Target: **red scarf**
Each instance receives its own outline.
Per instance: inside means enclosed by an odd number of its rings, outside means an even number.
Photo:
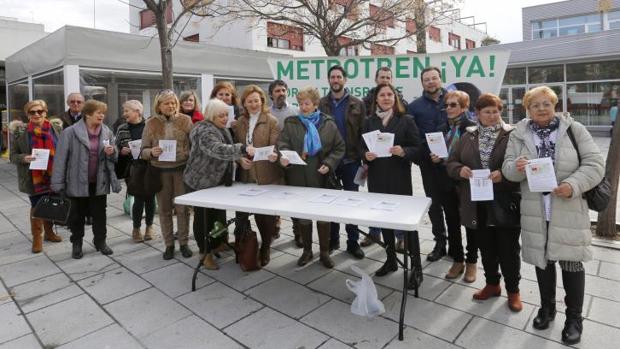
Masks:
[[[28,125],[27,131],[30,137],[30,144],[32,149],[36,148],[41,149],[49,149],[50,151],[47,170],[31,170],[31,175],[35,193],[42,193],[50,191],[50,181],[52,174],[53,162],[57,140],[51,128],[51,124],[46,118],[41,126],[35,126],[31,121]]]

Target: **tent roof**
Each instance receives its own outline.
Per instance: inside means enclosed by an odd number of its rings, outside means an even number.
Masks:
[[[126,70],[161,71],[159,40],[154,37],[70,26],[65,26],[17,52],[6,59],[6,73],[7,81],[11,82],[67,65]],[[190,74],[208,73],[218,76],[272,79],[272,77],[267,61],[268,57],[288,57],[286,55],[197,43],[188,43],[179,41],[173,51],[174,72]]]

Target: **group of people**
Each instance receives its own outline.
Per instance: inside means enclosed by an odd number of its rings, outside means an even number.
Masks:
[[[570,345],[579,342],[582,331],[582,313],[585,277],[583,263],[591,258],[588,205],[581,195],[598,184],[603,177],[603,158],[585,127],[568,116],[556,113],[557,95],[546,86],[532,88],[522,100],[529,117],[512,126],[501,120],[503,104],[499,97],[486,92],[474,101],[475,119],[469,118],[470,99],[466,92],[443,89],[441,71],[431,66],[421,72],[423,95],[408,104],[392,83],[392,71],[385,66],[376,72],[376,85],[362,101],[348,93],[346,69],[333,65],[328,72],[329,93],[322,98],[315,87],[301,88],[296,95],[298,108],[287,103],[288,89],[286,81],[274,80],[266,93],[257,85],[248,85],[239,96],[231,82],[217,82],[202,114],[198,96],[191,90],[177,96],[173,90],[163,90],[155,97],[151,117],[145,118],[142,103],[132,99],[123,104],[124,123],[114,132],[104,123],[107,105],[75,93],[68,95],[69,111],[59,120],[47,120],[47,104],[41,100],[30,101],[23,107],[29,122],[12,122],[11,161],[18,166],[19,190],[28,194],[33,208],[47,192],[63,192],[73,202],[69,221],[73,258],[81,258],[85,221],[92,216],[94,247],[105,256],[114,253],[106,243],[106,194],[121,191],[116,167],[134,162],[129,142],[141,139],[140,158],[159,170],[161,189],[156,195],[134,198],[132,240],[138,242],[154,239],[153,218],[157,206],[165,249],[163,259],[174,259],[176,239],[182,256],[189,259],[194,252],[188,247],[191,210],[194,215],[192,230],[206,269],[218,269],[217,252],[226,248],[227,235],[217,241],[208,235],[217,221],[226,222],[225,210],[175,205],[174,197],[190,192],[237,182],[331,188],[335,177],[344,190],[358,191],[355,176],[362,171],[367,177],[368,192],[412,195],[412,163],[420,167],[425,194],[432,200],[429,212],[435,244],[426,259],[432,262],[448,256],[454,261],[444,277],[475,282],[479,250],[487,285],[473,294],[475,300],[484,300],[501,295],[500,279],[503,274],[510,309],[516,313],[522,309],[519,288],[521,259],[535,266],[542,304],[532,324],[538,330],[546,329],[555,316],[556,262],[560,264],[566,297],[566,321],[561,339]],[[409,249],[412,267],[409,285],[416,288],[423,280],[418,233],[372,228],[362,242],[356,225],[346,224],[346,251],[357,260],[366,257],[362,248],[383,240],[388,258],[375,273],[379,278],[397,270],[397,251]],[[559,185],[551,193],[530,192],[525,169],[530,159],[551,157]],[[281,217],[257,214],[253,216],[262,239],[257,258],[261,266],[269,264],[271,241],[279,237]],[[340,247],[340,224],[318,221],[319,260],[327,269],[335,266],[330,254]],[[294,244],[303,250],[297,264],[302,266],[312,261],[312,221],[293,218]],[[471,201],[471,183],[474,170],[488,170],[493,189],[493,201]],[[362,134],[374,131],[395,134],[390,157],[377,157],[363,140]],[[42,241],[62,241],[50,224],[31,216],[34,254],[42,251]],[[449,156],[442,158],[430,151],[425,134],[436,132],[443,133]],[[28,170],[33,148],[50,149],[47,170]],[[176,140],[174,161],[161,161],[162,140]],[[248,213],[236,212],[235,236],[250,228]],[[295,150],[308,165],[292,165],[278,150]],[[251,161],[256,148],[275,146],[267,161]],[[569,139],[569,131],[580,147],[578,151]],[[143,235],[140,229],[144,210],[146,227]],[[465,226],[466,244],[463,248],[461,226]],[[172,223],[176,214],[177,236]]]

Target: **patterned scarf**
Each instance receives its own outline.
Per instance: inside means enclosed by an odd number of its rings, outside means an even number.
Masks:
[[[31,170],[31,173],[34,190],[36,194],[50,191],[50,181],[52,174],[53,162],[57,140],[51,129],[51,124],[46,118],[43,122],[42,126],[35,126],[31,121],[28,125],[27,131],[30,137],[30,144],[32,149],[49,149],[50,151],[47,170]]]
[[[320,121],[320,113],[318,110],[307,116],[298,115],[298,119],[305,125],[306,131],[304,138],[304,145],[303,151],[304,158],[307,155],[311,156],[315,155],[321,150],[322,146],[318,130],[318,128]]]
[[[486,127],[478,123],[479,141],[479,152],[482,166],[485,170],[489,168],[489,162],[494,146],[496,140],[500,130],[502,129],[502,124],[501,122],[495,125]]]
[[[393,115],[393,109],[390,109],[386,111],[382,111],[378,108],[376,112],[376,115],[381,119],[383,127],[387,127],[387,126]]]
[[[454,146],[460,138],[461,134],[460,126],[462,121],[462,115],[452,119],[448,118],[449,130],[444,136],[448,150],[448,154],[451,154],[454,149]]]
[[[538,157],[541,158],[550,157],[554,161],[555,153],[555,143],[551,139],[551,133],[558,128],[560,123],[560,120],[556,115],[547,127],[543,127],[531,121],[530,121],[528,125],[531,130],[537,135],[540,140],[540,144],[537,145],[537,149]]]

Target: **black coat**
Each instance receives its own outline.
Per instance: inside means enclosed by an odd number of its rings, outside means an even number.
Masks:
[[[368,117],[364,123],[363,133],[370,132],[376,130],[387,133],[394,133],[394,146],[399,145],[404,149],[405,153],[404,157],[394,155],[390,157],[382,158],[378,158],[369,162],[365,160],[365,156],[363,156],[364,161],[368,164],[368,188],[369,192],[405,195],[412,195],[412,186],[411,165],[414,159],[419,156],[420,142],[418,129],[412,117],[406,114],[395,114],[388,123],[387,127],[383,127],[381,119],[375,115]],[[368,147],[362,139],[362,146],[364,153],[368,151]]]

